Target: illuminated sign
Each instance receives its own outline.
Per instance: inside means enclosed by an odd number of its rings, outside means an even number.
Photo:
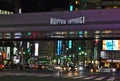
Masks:
[[[120,50],[120,40],[103,40],[102,45],[102,50]]]
[[[16,32],[18,33],[14,33],[14,37],[15,39],[20,38],[21,38],[22,34],[21,32]]]
[[[35,43],[35,51],[34,55],[37,56],[39,55],[38,50],[39,52],[39,43]]]
[[[57,45],[57,55],[61,55],[62,53],[62,40],[58,40]]]
[[[67,19],[60,19],[54,18],[50,18],[50,24],[52,25],[56,25],[60,24],[58,25],[71,24],[84,24],[85,22],[85,17],[83,16],[80,17],[71,19],[65,20]]]

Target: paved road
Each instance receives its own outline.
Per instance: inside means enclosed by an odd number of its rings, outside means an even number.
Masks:
[[[82,73],[84,74],[80,73],[79,74],[77,73],[72,72],[66,73],[34,73],[18,72],[1,72],[0,75],[0,80],[3,81],[9,81],[7,80],[12,81],[45,81],[43,80],[48,81],[62,81],[60,80],[65,81],[92,81],[90,80],[95,81],[120,81],[120,74],[108,73]]]

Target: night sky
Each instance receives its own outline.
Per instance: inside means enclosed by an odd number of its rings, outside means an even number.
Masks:
[[[54,11],[55,9],[64,10],[69,10],[69,0],[23,0],[21,1],[22,7],[22,11],[23,13],[34,12],[41,12]]]

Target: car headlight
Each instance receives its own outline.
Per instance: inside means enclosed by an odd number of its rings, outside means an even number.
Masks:
[[[79,67],[79,70],[83,70],[83,67]]]
[[[114,72],[117,70],[114,68],[111,70]]]
[[[65,66],[63,69],[66,70]]]
[[[71,70],[71,67],[67,68],[70,70]]]
[[[77,70],[76,66],[75,69],[76,70]]]

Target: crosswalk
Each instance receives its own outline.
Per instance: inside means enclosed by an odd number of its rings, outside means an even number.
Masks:
[[[86,76],[77,76],[75,77],[70,78],[72,79],[77,79],[85,77]]]
[[[18,76],[22,76],[23,75],[28,76],[41,77],[49,77],[47,76],[51,77],[55,77],[53,78],[57,77],[61,78],[74,79],[72,80],[79,79],[89,80],[96,81],[117,81],[115,80],[119,78],[118,77],[112,76],[104,76],[90,75],[84,75],[70,76],[65,75],[61,76],[58,76],[54,74],[43,74],[29,73],[11,73],[1,74],[0,72],[0,77],[5,76],[11,75]]]
[[[65,76],[61,78],[63,78],[76,79],[82,79],[86,80],[99,81],[116,81],[114,80],[118,79],[118,77],[114,77],[106,76],[91,76],[87,75],[89,76],[85,75],[80,75],[78,76],[69,77]]]

